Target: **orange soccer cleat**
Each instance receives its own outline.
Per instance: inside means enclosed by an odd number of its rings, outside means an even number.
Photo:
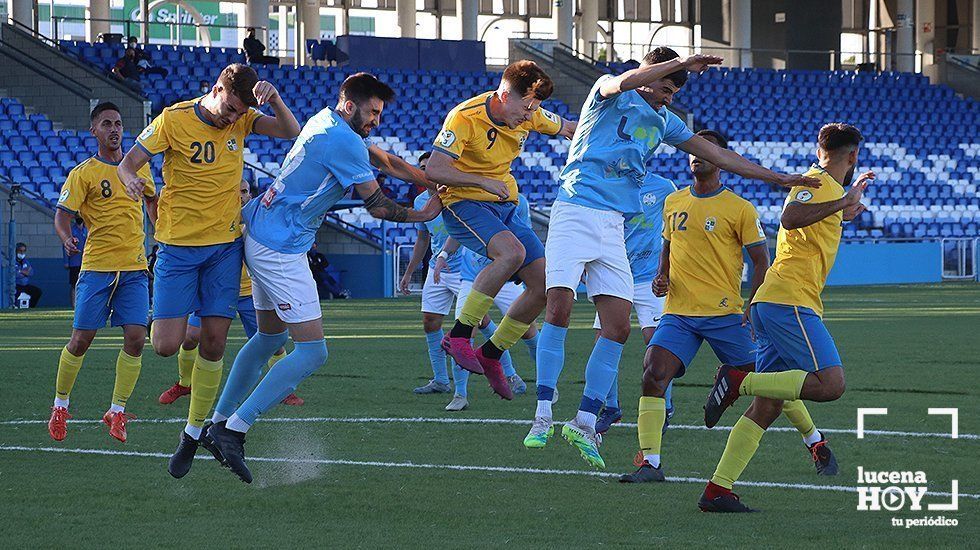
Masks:
[[[115,412],[109,410],[104,415],[102,420],[109,428],[109,432],[111,436],[122,442],[126,442],[127,437],[126,424],[128,420],[135,419],[135,415],[121,411]]]
[[[73,418],[68,413],[67,408],[63,407],[51,407],[52,413],[48,425],[49,433],[52,439],[56,441],[61,441],[65,439],[67,431],[66,424],[67,419]]]
[[[172,387],[169,388],[160,395],[159,400],[159,404],[170,404],[177,400],[178,398],[191,393],[191,390],[190,386],[183,386],[176,382]]]

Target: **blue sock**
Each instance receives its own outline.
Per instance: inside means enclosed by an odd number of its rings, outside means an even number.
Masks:
[[[673,409],[672,398],[672,392],[673,380],[671,380],[668,385],[664,396],[666,408],[667,411],[671,411]]]
[[[540,332],[536,332],[533,338],[523,340],[528,350],[529,355],[532,361],[536,361],[537,355],[538,341]]]
[[[538,401],[552,401],[554,397],[554,391],[564,363],[564,344],[568,329],[545,322],[541,328],[536,361],[537,395]]]
[[[306,342],[296,342],[294,350],[273,366],[250,395],[234,413],[245,422],[251,426],[260,415],[266,412],[295,390],[300,383],[323,365],[326,361],[328,354],[325,341],[321,340]]]
[[[587,398],[600,403],[605,399],[617,377],[619,363],[624,345],[600,336],[596,342],[587,364],[585,374],[586,383],[583,395],[583,404]],[[582,408],[583,411],[592,412]]]
[[[514,375],[516,373],[509,351],[504,351],[500,359],[504,374],[509,377]],[[487,326],[480,329],[481,333],[488,341],[497,329],[496,324],[491,320]]]
[[[237,354],[215,409],[216,413],[226,418],[232,415],[259,380],[263,368],[278,349],[285,344],[289,334],[285,331],[278,334],[267,334],[260,332],[251,337]]]
[[[454,390],[455,394],[465,397],[467,396],[467,385],[470,372],[462,368],[452,361],[452,367],[454,383]]]
[[[605,407],[608,409],[619,409],[618,388],[618,371],[613,381],[612,385],[606,397],[605,402]],[[669,403],[669,396],[668,401]]]
[[[437,382],[448,384],[449,380],[446,365],[446,353],[441,347],[441,343],[444,336],[444,331],[440,329],[436,331],[426,333],[426,339],[431,366],[433,373],[433,379]]]

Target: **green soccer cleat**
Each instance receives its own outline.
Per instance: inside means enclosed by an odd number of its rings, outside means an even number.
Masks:
[[[563,426],[562,435],[570,444],[578,449],[582,457],[593,467],[599,469],[605,469],[605,464],[598,451],[599,441],[593,428],[577,424],[574,419]]]
[[[535,417],[532,426],[530,430],[524,439],[523,443],[526,448],[532,449],[545,448],[549,438],[553,435],[554,431],[553,423],[551,418],[543,417]]]

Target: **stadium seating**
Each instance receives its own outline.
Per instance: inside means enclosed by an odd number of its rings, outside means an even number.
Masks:
[[[980,225],[980,104],[957,96],[947,87],[930,85],[925,76],[903,73],[861,74],[843,71],[789,71],[727,69],[712,69],[692,78],[676,99],[694,114],[699,127],[711,127],[730,137],[732,149],[778,171],[797,172],[806,170],[814,160],[814,138],[822,123],[847,120],[861,128],[867,139],[859,166],[878,173],[878,181],[868,191],[869,212],[843,230],[846,238],[922,238],[976,236]],[[447,111],[463,99],[496,86],[499,74],[479,72],[407,71],[371,70],[395,88],[399,97],[385,112],[373,140],[378,146],[412,161],[429,147]],[[23,106],[9,98],[0,100],[0,173],[18,182],[50,204],[57,199],[57,189],[68,169],[95,149],[94,139],[85,132],[53,131],[51,122],[41,115],[25,116]],[[201,81],[213,82],[219,67],[241,60],[241,53],[233,49],[151,46],[147,50],[155,63],[172,71],[167,80],[151,74],[143,83],[155,112],[172,102],[197,96]],[[337,87],[352,69],[312,67],[257,67],[260,76],[273,82],[302,122],[335,100]],[[569,151],[567,140],[532,134],[513,170],[531,204],[546,208],[555,199],[557,176]],[[725,183],[755,204],[768,231],[775,232],[785,192],[729,174]],[[275,175],[291,143],[256,135],[248,140],[246,161]],[[62,49],[102,69],[109,69],[122,52],[118,45],[63,41]],[[682,185],[689,181],[686,155],[664,145],[653,161],[652,169]],[[380,224],[362,211],[340,212],[343,219],[380,239]],[[394,243],[411,243],[415,229],[398,225],[388,232]],[[544,105],[564,117],[576,119],[577,112],[561,102],[549,101]],[[389,185],[404,202],[411,199],[408,183],[389,180]],[[247,175],[262,189],[273,180],[267,174],[247,169]],[[158,170],[161,158],[153,159]]]

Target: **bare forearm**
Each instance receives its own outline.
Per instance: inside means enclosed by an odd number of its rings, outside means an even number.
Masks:
[[[389,176],[425,187],[431,190],[435,190],[435,185],[428,180],[425,172],[417,167],[410,164],[399,157],[372,146],[369,150],[371,153],[371,160],[373,165]]]
[[[389,198],[384,195],[379,188],[373,194],[364,200],[365,207],[372,216],[376,218],[400,223],[405,222],[416,222],[427,221],[422,213],[399,205]]]
[[[718,148],[719,158],[712,161],[723,170],[735,173],[746,178],[759,180],[769,182],[778,183],[778,177],[776,173],[768,169],[754,163],[730,150]]]
[[[600,93],[605,97],[610,97],[617,94],[645,86],[679,70],[686,69],[679,57],[671,60],[653,65],[644,65],[626,72],[619,76],[605,82],[600,89]]]
[[[299,135],[301,128],[296,118],[282,100],[279,96],[268,103],[273,112],[280,138],[291,139]]]
[[[430,243],[430,238],[427,234],[424,238],[421,233],[413,248],[410,260],[406,270],[406,272],[414,272],[423,259],[425,252],[428,248]]]
[[[482,181],[489,178],[463,172],[450,165],[445,166],[435,169],[433,169],[431,164],[427,168],[425,174],[431,182],[449,187],[482,187]]]
[[[54,224],[56,232],[62,243],[63,243],[72,237],[70,222],[70,215],[65,211],[59,208],[55,212]]]
[[[846,205],[845,198],[841,198],[833,201],[813,204],[807,204],[796,202],[790,204],[784,210],[780,221],[782,226],[788,230],[802,228],[813,224],[843,209]]]
[[[751,304],[757,291],[764,281],[768,266],[753,264],[753,270],[750,285],[751,283],[751,288],[747,304]]]
[[[153,200],[147,200],[146,205],[146,209],[151,225],[155,227],[157,225],[158,215],[158,200],[155,196]]]

